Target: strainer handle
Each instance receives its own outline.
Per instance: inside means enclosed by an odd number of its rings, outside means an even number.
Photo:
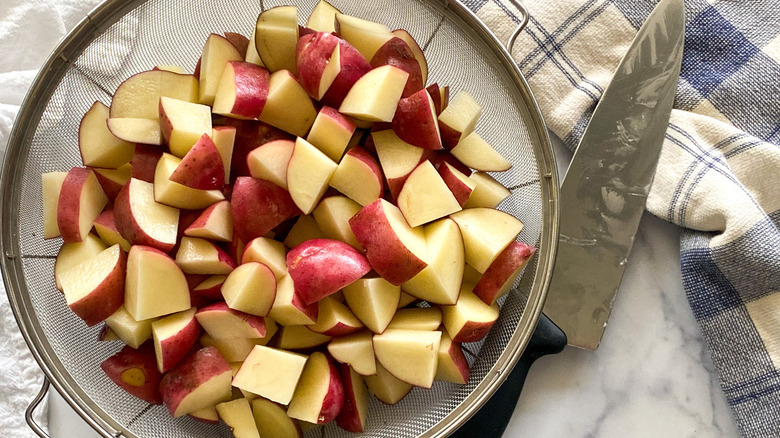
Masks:
[[[43,400],[47,393],[50,386],[49,380],[45,377],[44,377],[41,389],[25,411],[25,419],[30,428],[41,438],[50,438],[46,431],[37,423],[33,417],[34,412]]]
[[[459,429],[452,434],[449,438],[471,438],[475,437],[492,438],[502,437],[513,414],[531,365],[542,356],[559,353],[567,344],[566,335],[548,318],[542,313],[535,331],[521,358],[503,383],[492,397]]]
[[[520,23],[510,36],[507,43],[507,51],[511,54],[514,46],[519,35],[522,31],[527,25],[529,21],[530,17],[529,13],[527,9],[520,1],[516,0],[509,0],[511,4],[517,8],[520,13],[521,17]]]

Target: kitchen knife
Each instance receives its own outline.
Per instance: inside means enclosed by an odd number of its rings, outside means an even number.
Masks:
[[[453,438],[497,437],[502,435],[512,415],[529,369],[535,360],[544,355],[557,353],[567,344],[588,349],[596,349],[600,343],[627,261],[655,172],[674,100],[682,61],[685,24],[683,0],[661,0],[638,32],[596,107],[563,181],[560,198],[560,237],[554,270],[544,307],[537,329],[517,364],[490,400],[464,425],[453,434]]]
[[[543,312],[566,334],[569,345],[593,350],[598,347],[608,320],[652,183],[675,97],[683,53],[684,27],[684,9],[682,0],[662,0],[644,23],[618,67],[596,108],[577,149],[562,184],[560,195],[560,234],[555,266]]]

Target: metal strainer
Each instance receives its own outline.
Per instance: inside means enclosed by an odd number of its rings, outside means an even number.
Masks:
[[[95,100],[110,103],[111,93],[126,77],[157,65],[180,65],[192,72],[208,33],[234,31],[249,35],[260,10],[284,4],[298,4],[300,17],[307,18],[317,0],[109,0],[94,10],[67,36],[41,70],[24,103],[9,143],[2,176],[2,269],[10,302],[24,337],[47,378],[78,413],[104,437],[230,437],[228,428],[202,424],[187,418],[173,420],[162,406],[151,406],[125,393],[105,376],[98,364],[118,350],[118,344],[97,341],[98,327],[89,328],[69,310],[53,282],[54,261],[61,240],[42,240],[41,173],[81,166],[77,145],[79,119]],[[552,266],[557,236],[557,187],[549,138],[537,104],[510,54],[467,8],[453,0],[332,0],[333,4],[346,13],[408,30],[423,47],[430,66],[430,81],[451,86],[452,93],[467,89],[485,108],[476,130],[514,164],[512,169],[496,177],[513,192],[500,208],[520,218],[526,225],[518,240],[540,247],[518,286],[502,303],[501,317],[483,342],[465,345],[472,368],[471,380],[466,386],[437,382],[431,390],[416,389],[396,406],[386,406],[372,398],[367,436],[393,438],[447,435],[460,426],[490,397],[514,365],[530,338],[540,314]],[[307,436],[339,437],[352,435],[333,426],[309,432]],[[43,434],[33,422],[34,431]]]

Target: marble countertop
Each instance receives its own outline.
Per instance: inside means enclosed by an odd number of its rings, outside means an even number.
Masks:
[[[679,263],[679,229],[646,213],[643,218],[626,273],[602,342],[598,350],[589,351],[568,347],[560,354],[541,358],[529,372],[526,385],[508,429],[507,437],[525,436],[531,430],[537,437],[634,437],[735,437],[739,436],[724,395],[721,390],[698,326],[688,305],[682,285]]]
[[[542,358],[532,367],[512,419],[505,434],[507,438],[520,436],[581,438],[670,437],[678,438],[739,437],[736,426],[718,382],[698,326],[687,302],[681,279],[679,260],[679,229],[646,213],[642,220],[628,266],[602,344],[597,351],[587,351],[569,347],[559,354]],[[55,393],[50,398],[49,422],[52,438],[91,438],[99,436]],[[570,160],[568,152],[556,141],[556,151],[561,168]]]

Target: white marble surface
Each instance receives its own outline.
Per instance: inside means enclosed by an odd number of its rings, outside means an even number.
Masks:
[[[510,437],[524,436],[529,431],[540,437],[737,437],[738,433],[722,392],[712,370],[712,366],[698,327],[688,306],[680,280],[678,229],[646,213],[643,219],[629,265],[600,348],[594,352],[568,347],[560,354],[541,358],[530,371],[527,382],[506,435]]]
[[[622,285],[600,348],[594,352],[568,347],[560,354],[541,358],[532,368],[505,437],[574,438],[672,438],[738,437],[737,429],[716,378],[698,326],[688,305],[682,285],[679,264],[679,229],[646,213],[642,221]],[[55,394],[51,399],[49,418],[52,438],[90,438],[98,436]],[[556,151],[565,163],[569,155],[557,144]]]
[[[590,351],[569,347],[559,354],[541,358],[531,370],[505,437],[533,436],[544,437],[634,437],[735,437],[739,436],[724,395],[721,390],[698,326],[687,302],[682,284],[679,261],[679,228],[646,213],[643,217],[622,283],[602,342],[598,350]],[[569,153],[556,141],[556,153],[561,168],[569,160]]]

